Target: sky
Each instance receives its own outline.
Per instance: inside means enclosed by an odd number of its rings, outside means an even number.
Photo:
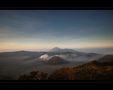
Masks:
[[[55,47],[68,48],[109,48],[113,47],[113,10],[0,10],[0,51],[6,51],[25,50],[43,50]]]

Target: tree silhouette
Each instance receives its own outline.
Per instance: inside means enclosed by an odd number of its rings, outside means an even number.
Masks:
[[[37,71],[33,71],[28,75],[23,75],[19,77],[19,80],[46,80],[47,79],[47,75],[49,74],[42,72]]]

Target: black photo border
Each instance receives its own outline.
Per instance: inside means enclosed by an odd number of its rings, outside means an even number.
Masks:
[[[78,1],[52,1],[54,0],[50,1],[45,0],[39,1],[35,0],[29,1],[24,1],[20,0],[16,1],[17,0],[13,1],[9,0],[11,1],[5,0],[4,1],[0,1],[0,10],[113,10],[113,7],[112,0],[110,1],[108,0],[104,1],[100,0],[96,1],[83,1],[85,0],[81,1],[82,0]],[[55,89],[62,87],[63,85],[66,89],[68,85],[69,87],[73,86],[75,88],[79,88],[77,87],[84,89],[84,87],[88,86],[89,85],[94,88],[98,86],[97,85],[101,88],[103,87],[107,87],[108,89],[109,85],[112,86],[113,86],[113,81],[60,81],[62,80],[58,81],[48,81],[50,80],[46,81],[17,81],[9,80],[11,81],[7,80],[1,80],[0,83],[0,87],[3,88],[11,88],[9,87],[18,88],[16,87],[20,88],[25,87],[29,88],[32,87],[39,88],[40,85],[42,88],[46,88],[46,87],[50,86],[51,88],[55,86],[57,88]]]

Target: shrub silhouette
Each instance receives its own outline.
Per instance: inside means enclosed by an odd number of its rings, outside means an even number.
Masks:
[[[19,78],[19,80],[46,80],[47,79],[47,75],[49,74],[46,73],[37,71],[33,71],[28,75],[21,75]]]

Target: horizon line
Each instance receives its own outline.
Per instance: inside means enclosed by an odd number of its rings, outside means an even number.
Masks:
[[[40,49],[38,50],[36,49],[36,50],[28,50],[26,49],[26,50],[25,49],[24,50],[22,49],[22,50],[4,50],[4,51],[2,51],[0,50],[0,54],[1,52],[18,52],[18,51],[27,51],[27,52],[44,52],[45,51],[45,52],[48,51],[53,48],[49,48],[47,49],[47,48],[46,49]],[[113,47],[90,47],[88,48],[87,46],[86,48],[67,48],[67,49],[109,49],[109,48],[113,48]],[[61,49],[66,49],[66,48],[61,48]],[[60,48],[59,46],[58,48]],[[53,47],[54,48],[54,47]]]

